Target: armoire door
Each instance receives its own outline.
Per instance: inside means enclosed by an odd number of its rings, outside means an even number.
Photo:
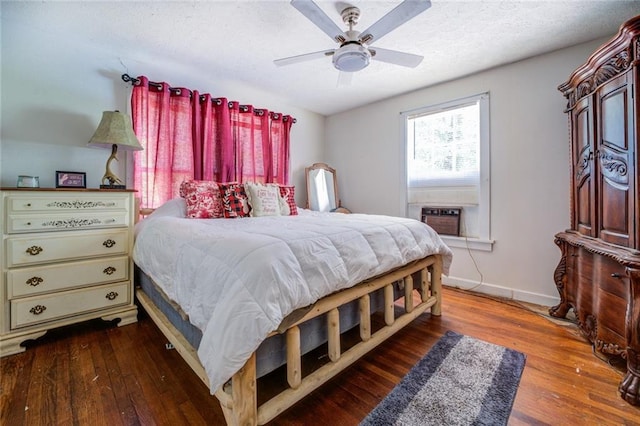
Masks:
[[[632,86],[628,80],[632,74],[627,72],[605,84],[595,92],[598,110],[597,123],[597,148],[595,162],[597,181],[596,191],[600,199],[598,203],[598,237],[604,241],[626,247],[635,247],[635,226],[634,221],[635,197],[634,178],[635,174],[634,159],[634,111],[632,95]]]
[[[572,228],[584,235],[595,236],[593,229],[596,205],[595,198],[595,186],[593,177],[594,141],[594,133],[593,110],[591,104],[591,97],[587,96],[577,102],[572,111],[571,125],[572,137],[572,157],[575,162],[573,169],[574,174],[572,178],[573,186],[573,203]]]

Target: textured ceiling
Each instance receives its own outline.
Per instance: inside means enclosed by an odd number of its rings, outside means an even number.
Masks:
[[[2,21],[21,30],[21,48],[24,55],[43,55],[43,38],[67,39],[93,46],[95,51],[116,55],[132,75],[143,74],[153,79],[158,73],[149,71],[152,66],[168,70],[180,70],[219,82],[232,82],[272,94],[286,103],[328,115],[399,94],[561,48],[615,34],[622,23],[640,13],[640,1],[468,1],[432,0],[432,7],[372,45],[425,56],[420,67],[410,69],[374,61],[369,67],[355,74],[349,87],[337,87],[338,74],[328,57],[279,68],[272,63],[274,59],[337,47],[333,41],[285,0],[267,1],[131,2],[2,2]],[[356,29],[362,31],[396,6],[400,1],[371,1],[353,0],[348,3],[360,7],[362,15]],[[317,1],[318,5],[342,28],[340,13],[346,2]],[[55,57],[55,49],[66,49],[63,43],[47,45],[47,56]],[[3,32],[3,45],[10,42],[13,35]],[[206,91],[218,85],[213,83],[197,89]],[[169,77],[168,81],[176,85],[185,83]]]

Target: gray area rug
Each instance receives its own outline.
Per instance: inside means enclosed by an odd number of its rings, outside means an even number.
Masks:
[[[525,355],[517,351],[448,331],[410,371],[383,401],[361,422],[360,426],[400,425],[404,426],[445,425],[506,425],[508,421],[526,359]]]

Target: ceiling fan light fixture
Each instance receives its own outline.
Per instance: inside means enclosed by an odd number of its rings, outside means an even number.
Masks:
[[[341,71],[348,72],[355,72],[366,68],[369,64],[371,59],[371,55],[368,49],[358,44],[347,44],[338,49],[333,56],[332,60],[335,68]]]

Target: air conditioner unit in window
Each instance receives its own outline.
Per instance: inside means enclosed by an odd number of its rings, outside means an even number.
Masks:
[[[462,208],[460,207],[432,207],[427,206],[422,207],[421,216],[422,221],[430,226],[439,234],[445,235],[460,236],[460,219]]]

